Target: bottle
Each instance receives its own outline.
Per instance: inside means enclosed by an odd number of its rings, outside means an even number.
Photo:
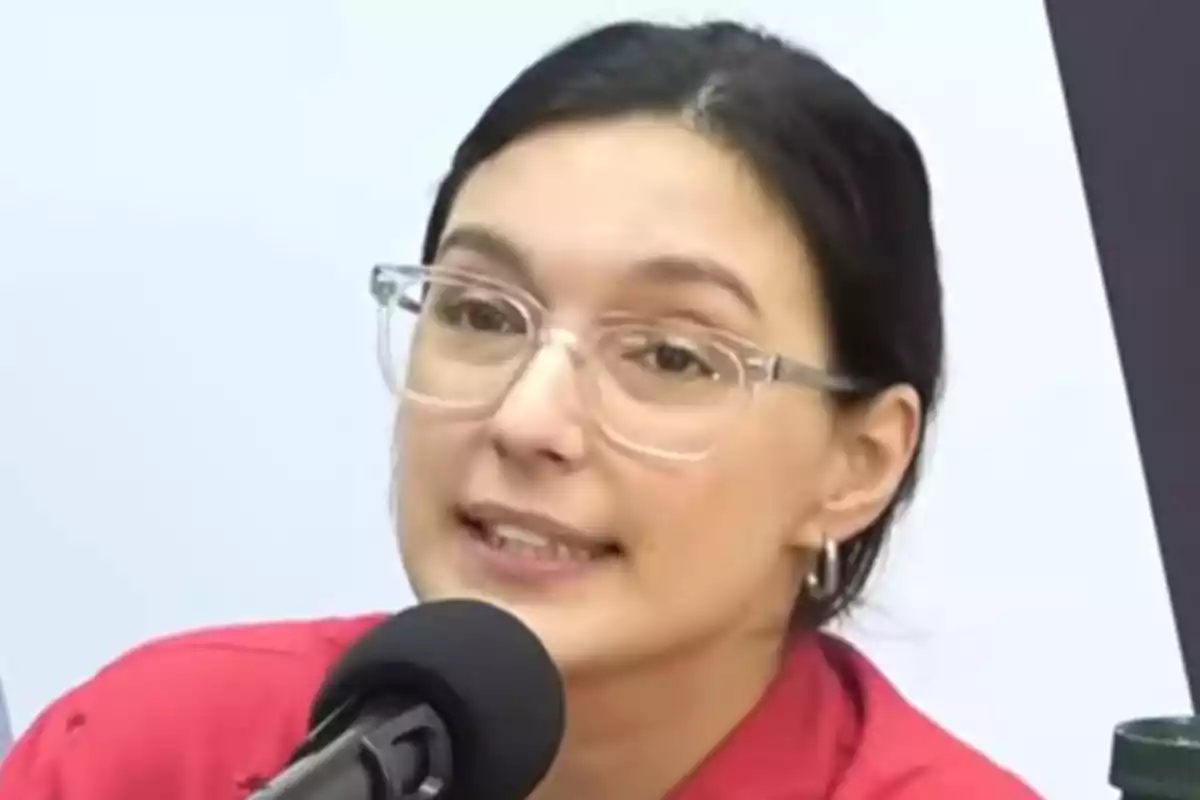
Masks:
[[[1139,719],[1121,724],[1115,729],[1109,781],[1122,792],[1121,800],[1200,800],[1200,718],[1193,717]]]

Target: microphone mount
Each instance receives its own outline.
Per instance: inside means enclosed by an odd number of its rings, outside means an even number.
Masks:
[[[372,800],[440,800],[447,797],[453,774],[453,763],[450,733],[439,715],[429,705],[404,706],[386,703],[382,708],[368,709],[328,745],[321,745],[322,733],[352,708],[345,707],[314,731],[286,769],[266,787],[247,800],[323,800],[336,797],[360,797]]]

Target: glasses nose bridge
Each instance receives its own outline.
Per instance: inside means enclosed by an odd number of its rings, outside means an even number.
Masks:
[[[514,380],[514,384],[522,382],[531,370],[535,370],[543,355],[550,351],[561,350],[566,357],[567,364],[573,381],[578,381],[586,360],[584,337],[574,331],[563,326],[546,326],[538,327],[532,338],[532,344],[521,368]]]
[[[543,350],[551,348],[560,348],[566,352],[574,366],[578,367],[584,357],[581,336],[572,330],[559,326],[544,326],[538,332],[536,338],[536,350],[539,354]]]
[[[510,402],[514,395],[523,396],[530,390],[528,381],[533,380],[540,388],[532,390],[538,395],[552,384],[561,385],[564,381],[571,386],[570,392],[579,397],[580,408],[576,413],[593,413],[586,389],[579,384],[584,358],[582,338],[577,332],[559,326],[543,326],[536,329],[530,338],[528,348],[519,368],[497,400],[500,408]],[[560,350],[565,357],[566,364],[553,365],[542,358]]]

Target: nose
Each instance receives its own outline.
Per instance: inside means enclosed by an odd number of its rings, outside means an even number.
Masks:
[[[586,419],[577,379],[574,342],[570,333],[546,331],[543,342],[500,402],[490,421],[490,435],[494,448],[502,458],[528,468],[544,465],[570,467],[579,463],[585,455]]]

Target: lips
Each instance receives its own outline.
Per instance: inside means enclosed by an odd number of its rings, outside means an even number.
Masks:
[[[622,550],[615,542],[591,537],[554,520],[543,516],[492,505],[474,505],[459,508],[455,514],[474,540],[494,551],[511,557],[527,559],[549,566],[556,564],[567,565],[581,565],[619,555]]]

